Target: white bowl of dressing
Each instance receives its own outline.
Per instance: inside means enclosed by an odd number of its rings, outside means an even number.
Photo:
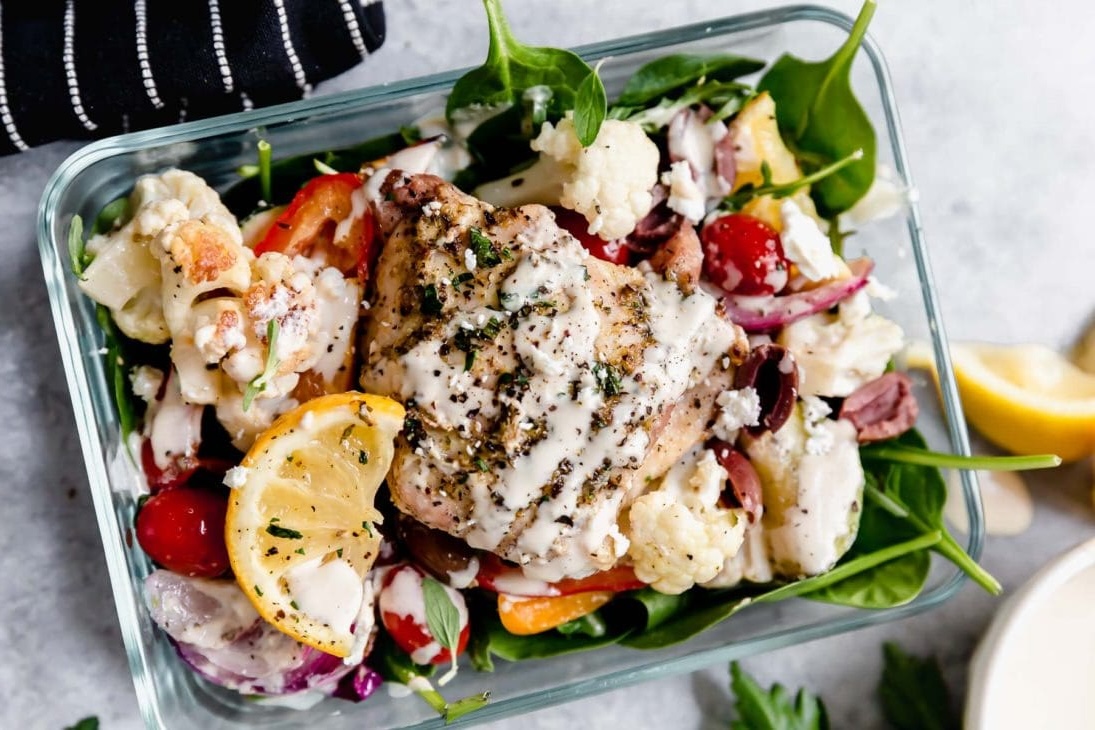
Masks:
[[[1095,727],[1095,538],[1063,553],[1040,570],[1006,603],[995,618],[972,658],[964,727],[968,730],[1056,729],[1079,730]]]

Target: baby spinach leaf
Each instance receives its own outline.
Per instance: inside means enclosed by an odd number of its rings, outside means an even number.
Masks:
[[[896,537],[940,531],[944,537],[934,549],[953,563],[991,594],[997,595],[1003,590],[998,581],[972,559],[944,527],[943,509],[946,498],[946,485],[938,467],[892,461],[886,459],[886,452],[875,448],[864,448],[861,453],[865,469],[872,475],[865,488],[866,497],[885,509],[886,514],[878,514],[879,528]],[[884,444],[927,451],[926,442],[917,431],[911,430]]]
[[[512,634],[505,629],[496,615],[488,615],[476,628],[476,641],[483,645],[479,650],[481,663],[483,657],[492,655],[507,661],[544,658],[579,652],[615,643],[630,631],[630,627],[622,624],[613,625],[607,622],[605,632],[597,636],[576,632],[567,635],[554,630],[532,635],[522,636]]]
[[[788,54],[781,56],[764,75],[758,85],[758,91],[768,91],[775,102],[778,125],[785,142],[802,159],[820,159],[830,163],[844,158],[858,150],[863,150],[863,158],[817,183],[812,189],[811,194],[821,213],[828,218],[847,210],[865,194],[875,178],[876,136],[870,120],[851,89],[850,76],[852,63],[876,8],[876,0],[866,0],[845,42],[830,59],[819,62],[808,62]]]
[[[596,88],[588,90],[580,107],[575,105],[582,85],[594,71],[581,57],[571,51],[544,47],[530,47],[519,42],[513,35],[503,13],[500,0],[482,0],[487,14],[490,38],[486,63],[468,72],[456,82],[447,100],[446,115],[451,121],[456,111],[472,107],[504,108],[519,103],[525,90],[543,85],[552,91],[548,115],[558,119],[566,110],[575,109],[574,123],[583,145],[591,144],[604,118],[604,105],[596,104]],[[588,82],[595,86],[601,84],[598,80]]]
[[[127,338],[119,331],[113,320],[109,309],[101,304],[96,306],[96,319],[104,335],[104,350],[103,361],[106,380],[114,398],[121,434],[128,449],[128,436],[135,430],[140,410],[139,400],[132,393],[129,382],[130,360],[127,354]]]
[[[126,195],[112,201],[102,208],[96,218],[92,230],[93,234],[105,233],[126,222],[131,215],[129,199]]]
[[[810,599],[847,606],[870,609],[888,608],[903,605],[914,599],[924,587],[930,570],[930,553],[923,550],[908,554],[828,587],[814,591],[806,596]]]
[[[897,644],[887,642],[883,645],[884,667],[878,690],[886,720],[897,730],[955,730],[960,725],[952,715],[950,697],[937,660],[933,658],[920,658],[905,653]]]
[[[587,636],[591,638],[598,638],[604,636],[607,632],[607,626],[604,620],[597,611],[591,613],[558,626],[556,630],[561,634],[568,636],[577,634]]]
[[[620,643],[634,648],[655,649],[679,643],[726,619],[752,603],[777,601],[792,597],[809,596],[812,592],[826,588],[857,575],[870,571],[888,562],[933,546],[943,538],[939,532],[930,532],[841,563],[827,573],[786,584],[776,588],[718,591],[693,590],[688,593],[690,605],[654,628],[622,638]]]
[[[639,68],[629,79],[614,106],[640,107],[689,88],[702,79],[710,81],[730,81],[762,69],[765,64],[761,61],[731,54],[686,54],[682,53],[665,56],[652,61]]]
[[[804,689],[800,689],[793,699],[788,691],[780,684],[774,684],[768,691],[761,688],[757,682],[743,671],[737,662],[732,662],[730,666],[731,679],[730,687],[735,699],[735,709],[738,716],[730,725],[731,730],[826,730],[830,727],[824,703],[816,696]]]

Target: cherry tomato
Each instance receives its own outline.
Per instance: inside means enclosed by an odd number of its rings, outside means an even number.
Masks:
[[[328,265],[338,267],[345,276],[356,276],[366,281],[376,244],[376,230],[374,218],[367,209],[359,216],[353,219],[348,233],[337,241],[333,239],[339,224],[354,214],[352,195],[362,184],[362,178],[352,172],[317,176],[302,187],[285,210],[278,216],[254,249],[256,255],[271,251],[283,253],[290,256],[323,254]]]
[[[154,561],[166,568],[180,574],[198,577],[215,577],[224,573],[230,566],[224,537],[227,497],[211,489],[180,487],[153,494],[143,505],[136,518],[136,534],[140,546]]]
[[[150,491],[154,494],[163,490],[173,489],[185,485],[200,465],[197,459],[181,457],[174,459],[166,468],[160,469],[155,460],[150,439],[145,439],[142,444],[141,451],[141,461]]]
[[[423,588],[424,573],[413,565],[404,564],[390,570],[386,576],[378,601],[382,623],[394,642],[418,664],[443,664],[452,661],[448,647],[441,647],[428,628]],[[458,655],[465,651],[470,635],[467,610],[462,593],[448,588],[447,593],[456,606],[461,618],[461,625],[457,649]]]
[[[762,220],[743,214],[731,214],[716,219],[703,228],[700,236],[704,246],[704,271],[710,281],[731,293],[753,296],[775,294],[784,288],[788,279],[788,267],[779,234]]]
[[[584,216],[574,211],[558,206],[552,206],[551,209],[555,214],[557,224],[574,236],[591,255],[599,259],[620,265],[630,265],[631,251],[626,245],[623,239],[608,241],[588,232],[588,223]]]
[[[477,586],[500,593],[521,596],[556,596],[599,591],[618,592],[643,588],[647,585],[637,578],[631,566],[619,566],[579,579],[564,579],[558,582],[550,583],[527,579],[519,567],[507,564],[494,554],[485,553],[480,556],[480,567],[476,577]]]

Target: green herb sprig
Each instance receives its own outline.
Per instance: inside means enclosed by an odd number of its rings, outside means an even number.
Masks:
[[[459,611],[446,590],[436,579],[426,576],[423,580],[422,590],[428,629],[438,644],[449,651],[451,662],[450,670],[438,680],[438,684],[443,686],[456,676],[458,669],[457,659],[461,626]]]
[[[267,345],[268,349],[263,371],[249,382],[243,395],[242,408],[245,412],[249,409],[255,397],[265,390],[269,382],[276,374],[279,363],[277,355],[277,343],[280,330],[280,326],[276,318],[271,318],[267,325]]]
[[[745,185],[737,191],[723,199],[720,208],[730,212],[741,210],[749,201],[762,196],[770,196],[775,199],[786,198],[807,187],[818,183],[846,168],[863,158],[863,150],[855,150],[844,158],[793,181],[782,183],[774,183],[771,178],[771,169],[766,160],[761,165],[762,183],[758,186],[751,183]]]
[[[730,666],[731,681],[730,686],[735,698],[735,708],[738,716],[730,725],[731,730],[828,730],[830,726],[825,705],[817,696],[802,688],[794,697],[779,683],[766,690],[742,670],[737,662],[732,662]]]

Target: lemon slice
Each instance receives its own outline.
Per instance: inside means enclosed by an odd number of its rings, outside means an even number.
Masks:
[[[251,447],[239,468],[225,480],[233,483],[227,512],[225,532],[230,561],[238,583],[264,619],[302,643],[337,656],[348,656],[354,648],[353,626],[365,598],[364,580],[375,559],[381,538],[374,525],[382,519],[373,502],[393,458],[393,440],[403,426],[404,410],[398,403],[383,397],[351,392],[318,397],[281,416]]]
[[[1082,371],[1060,354],[1042,345],[996,345],[976,343],[954,343],[950,351],[956,379],[967,421],[994,444],[1017,454],[1052,453],[1070,461],[1095,453],[1095,375]],[[909,366],[933,369],[933,363],[926,348],[912,347],[908,354]]]

